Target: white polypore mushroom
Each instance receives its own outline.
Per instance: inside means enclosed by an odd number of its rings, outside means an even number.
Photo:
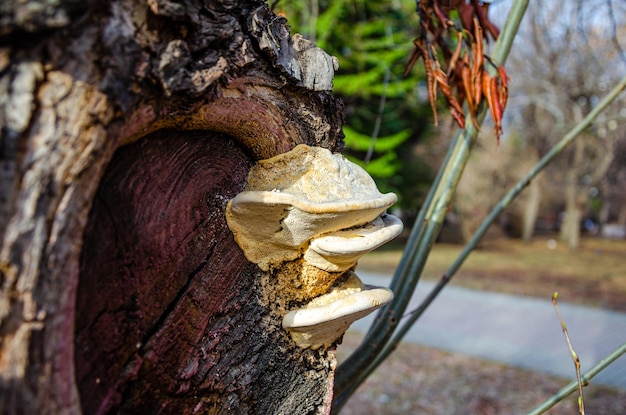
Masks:
[[[329,293],[316,298],[303,307],[288,313],[284,316],[282,325],[288,331],[297,345],[303,348],[309,347],[315,350],[320,347],[328,347],[344,334],[344,333],[352,323],[384,305],[393,299],[393,292],[388,289],[363,285],[359,278],[350,270],[347,280],[337,286]]]
[[[248,259],[264,270],[301,256],[311,241],[320,236],[368,224],[378,217],[398,199],[393,193],[381,194],[372,179],[363,169],[339,155],[322,148],[299,145],[289,152],[258,162],[250,171],[245,189],[228,203],[226,217],[235,239]],[[402,229],[396,220],[392,231],[380,232],[362,231],[363,235],[372,238],[367,244],[376,247],[396,236]],[[337,267],[343,270],[355,264],[356,260],[350,265]],[[361,238],[349,238],[351,244]]]
[[[397,217],[385,214],[380,216],[373,221],[364,225],[348,229],[330,233],[312,240],[304,255],[304,259],[309,263],[321,269],[331,272],[345,271],[353,267],[361,256],[375,249],[399,235],[402,231],[404,225]]]

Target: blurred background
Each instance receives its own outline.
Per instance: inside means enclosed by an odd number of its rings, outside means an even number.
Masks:
[[[467,239],[501,196],[571,128],[586,115],[594,105],[626,72],[626,3],[622,1],[600,0],[557,1],[540,0],[531,2],[506,65],[510,77],[508,106],[505,113],[503,140],[497,144],[488,116],[441,237],[446,241],[459,243]],[[415,1],[341,0],[278,0],[271,7],[287,18],[293,32],[298,32],[340,60],[333,89],[347,104],[347,121],[344,131],[348,157],[366,168],[384,192],[393,191],[400,197],[395,211],[410,225],[446,152],[455,127],[445,108],[445,101],[440,97],[439,125],[434,127],[432,112],[429,105],[423,64],[419,61],[407,77],[402,75],[412,49],[419,22]],[[579,247],[581,234],[623,239],[626,235],[626,99],[622,96],[563,154],[540,176],[508,210],[492,233],[530,242],[535,235],[553,235],[572,248]],[[501,28],[513,0],[493,0],[490,5],[489,18]]]

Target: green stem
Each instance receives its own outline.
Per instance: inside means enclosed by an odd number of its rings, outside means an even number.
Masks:
[[[445,162],[441,169],[425,203],[421,210],[404,253],[403,258],[394,276],[391,287],[395,294],[394,300],[380,311],[362,343],[348,359],[340,365],[336,373],[335,384],[335,398],[332,411],[337,414],[353,392],[365,379],[374,368],[372,363],[381,360],[377,358],[392,335],[405,311],[411,296],[417,285],[430,250],[437,236],[472,147],[479,132],[472,123],[468,122],[465,130],[458,130]],[[494,48],[493,59],[502,64],[508,55],[514,37],[528,4],[528,0],[519,0],[513,5],[501,34]],[[483,121],[487,108],[483,103],[479,112],[479,122]]]
[[[578,389],[578,381],[572,381],[558,392],[528,413],[528,415],[538,415],[544,413]],[[621,356],[626,353],[626,343],[624,343],[610,354],[595,365],[581,376],[582,381],[585,386],[589,384],[590,380],[616,360]]]

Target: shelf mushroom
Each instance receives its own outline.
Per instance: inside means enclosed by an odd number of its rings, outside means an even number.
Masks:
[[[282,325],[291,335],[296,344],[303,348],[309,347],[314,350],[322,347],[328,347],[336,340],[341,337],[353,322],[369,314],[390,301],[393,297],[392,291],[386,288],[364,285],[354,272],[350,271],[346,281],[333,288],[330,293],[318,297],[311,301],[303,307],[289,312],[283,319]]]
[[[403,229],[401,220],[385,212],[397,199],[394,193],[381,194],[367,172],[341,155],[322,148],[299,145],[292,150],[269,159],[259,161],[250,171],[245,189],[228,202],[226,213],[227,221],[236,241],[249,261],[255,263],[264,271],[272,271],[280,268],[284,263],[301,259],[310,266],[328,273],[335,273],[337,279],[355,267],[359,257],[396,237]],[[360,309],[351,314],[359,318],[391,300],[393,294],[388,290],[367,288],[358,283],[358,292],[342,299],[341,308],[351,301],[355,301]],[[302,342],[302,348],[320,344],[327,346],[343,334],[347,326],[343,323],[341,333],[329,341]],[[285,323],[295,340],[295,326]],[[343,290],[335,287],[336,293]]]

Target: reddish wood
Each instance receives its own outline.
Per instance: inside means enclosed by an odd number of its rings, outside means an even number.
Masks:
[[[258,268],[246,261],[227,227],[223,213],[226,202],[242,189],[251,161],[243,149],[227,136],[200,131],[179,132],[165,129],[117,151],[102,180],[85,232],[77,298],[75,350],[76,375],[84,413],[186,413],[216,407],[227,413],[274,413],[303,375],[310,369],[310,365],[291,361],[289,353],[296,353],[277,320],[269,330],[262,318],[269,313],[258,296],[259,288]],[[318,406],[324,398],[309,384],[308,395]],[[262,399],[264,395],[273,396],[271,400]]]
[[[164,130],[119,150],[114,157],[100,185],[85,233],[77,300],[75,352],[76,374],[85,413],[96,413],[98,408],[116,407],[129,384],[139,376],[147,383],[145,392],[159,390],[163,393],[185,396],[184,389],[192,389],[189,380],[198,369],[198,363],[209,334],[213,336],[211,342],[218,341],[221,336],[207,328],[211,315],[228,312],[228,302],[239,293],[235,285],[242,282],[235,277],[246,267],[247,262],[229,234],[222,212],[226,202],[242,189],[250,162],[241,149],[226,137],[205,132],[189,132],[182,137],[174,131]],[[181,356],[190,361],[176,362]],[[158,400],[146,399],[158,406]]]

